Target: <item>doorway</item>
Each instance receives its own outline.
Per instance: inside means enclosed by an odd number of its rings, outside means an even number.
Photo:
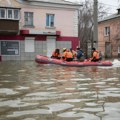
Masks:
[[[111,44],[110,42],[106,42],[105,45],[105,57],[107,58],[111,58],[112,57]]]

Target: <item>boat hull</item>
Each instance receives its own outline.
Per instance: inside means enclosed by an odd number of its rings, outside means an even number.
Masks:
[[[46,56],[36,55],[35,61],[39,64],[53,64],[65,66],[79,67],[90,66],[112,66],[112,62],[108,61],[93,62],[87,61],[82,62],[76,61],[67,62],[67,61],[60,60],[47,57]]]

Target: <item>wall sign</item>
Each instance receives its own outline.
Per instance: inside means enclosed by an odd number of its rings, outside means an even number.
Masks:
[[[19,41],[1,41],[1,55],[19,55]]]

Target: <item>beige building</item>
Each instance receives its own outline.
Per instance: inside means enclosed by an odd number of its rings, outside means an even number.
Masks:
[[[78,30],[78,12],[81,6],[82,5],[71,2],[63,0],[0,0],[0,61],[13,60],[34,60],[36,55],[38,54],[48,56],[50,57],[53,51],[57,48],[59,48],[62,52],[62,48],[67,47],[65,48],[70,48],[77,49],[75,48],[79,45]]]
[[[107,18],[103,20],[98,22],[98,49],[103,53],[105,57],[120,57],[120,8],[119,8],[117,13],[108,17]]]

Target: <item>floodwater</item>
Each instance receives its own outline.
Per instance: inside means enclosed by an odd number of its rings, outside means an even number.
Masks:
[[[0,120],[120,120],[120,60],[113,60],[114,65],[111,67],[68,67],[56,65],[39,65],[33,61],[12,61],[0,62]]]

